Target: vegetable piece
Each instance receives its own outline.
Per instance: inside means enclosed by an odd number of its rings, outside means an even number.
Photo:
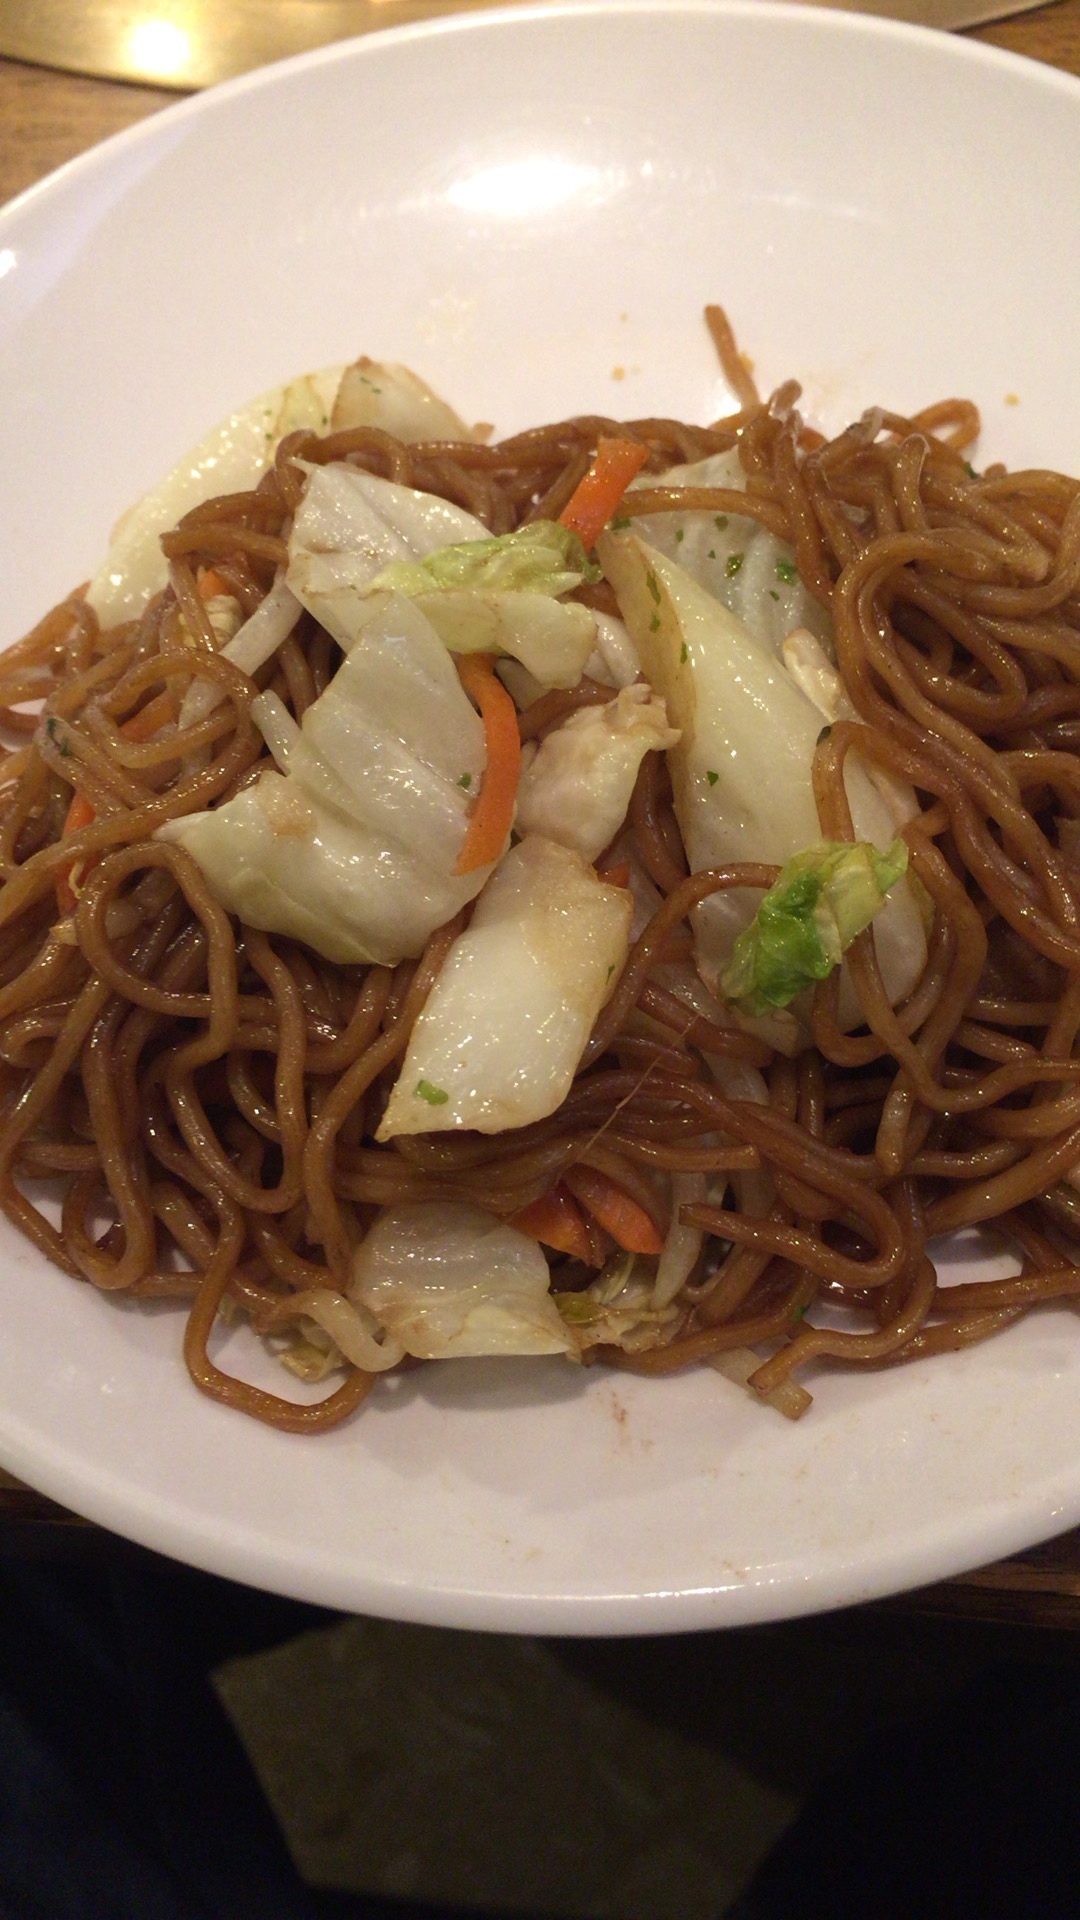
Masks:
[[[549,1293],[549,1267],[537,1240],[468,1203],[439,1201],[404,1205],[381,1212],[355,1256],[350,1291],[407,1352],[421,1359],[570,1352],[576,1348]]]
[[[503,654],[521,663],[536,681],[539,689],[575,687],[595,646],[596,617],[591,610],[575,602],[562,602],[543,593],[527,591],[488,592],[446,589],[417,595],[414,603],[424,612],[449,650],[458,654],[481,652]]]
[[[492,539],[481,520],[433,494],[405,488],[356,468],[332,465],[307,469],[307,489],[288,541],[288,586],[347,653],[379,611],[382,592],[399,589],[414,599],[453,653],[506,653],[520,660],[547,687],[574,687],[596,642],[596,618],[590,609],[556,599],[591,573],[577,537],[549,521]]]
[[[486,438],[486,432],[467,426],[457,413],[411,370],[399,364],[378,362],[364,356],[344,369],[334,403],[330,427],[335,433],[359,426],[374,426],[407,443],[428,440],[479,442]]]
[[[605,1173],[586,1165],[576,1165],[564,1175],[565,1183],[572,1194],[624,1250],[647,1255],[660,1255],[665,1241],[649,1214]]]
[[[455,941],[413,1031],[401,1073],[392,1093],[376,1138],[468,1127],[487,1133],[525,1125],[554,1111],[565,1097],[594,1021],[625,961],[632,904],[628,892],[605,886],[579,855],[537,836],[529,836],[505,855],[478,900],[469,928]],[[449,1093],[448,1101],[435,1108],[416,1095],[421,1079]]]
[[[600,559],[614,587],[649,681],[665,699],[669,718],[682,737],[668,752],[676,812],[692,871],[743,861],[782,864],[821,838],[813,792],[812,765],[821,723],[819,712],[772,653],[686,571],[632,534],[608,534],[600,541]],[[885,983],[894,1002],[912,989],[926,961],[925,932],[917,904],[905,881],[874,928]],[[707,984],[715,991],[737,936],[756,913],[761,895],[734,888],[707,900],[694,914],[697,962]],[[849,755],[844,780],[857,837],[884,850],[894,840],[897,822],[855,756]],[[792,1015],[771,1016],[770,1039],[793,1051],[803,1040]]]
[[[651,1267],[642,1267],[634,1254],[621,1251],[610,1260],[595,1281],[582,1291],[555,1293],[554,1301],[580,1351],[598,1345],[614,1345],[628,1352],[643,1351],[663,1343],[683,1313],[675,1304],[658,1307],[653,1303],[653,1278]]]
[[[786,863],[776,883],[765,893],[752,923],[738,938],[721,984],[728,997],[754,1015],[785,1005],[812,984],[828,976],[852,941],[868,926],[884,902],[885,895],[907,869],[907,845],[898,838],[884,855],[868,843],[822,843],[804,850]]]
[[[502,535],[464,541],[441,547],[419,560],[390,561],[371,581],[371,591],[386,590],[413,595],[437,589],[479,589],[491,591],[532,591],[556,597],[600,576],[598,568],[590,562],[576,533],[558,523],[541,519]]]
[[[743,1387],[758,1404],[769,1406],[791,1420],[799,1419],[812,1403],[812,1396],[790,1377],[764,1395],[757,1394],[750,1384],[751,1377],[764,1363],[765,1356],[748,1347],[740,1347],[706,1357],[708,1365],[737,1385]]]
[[[597,683],[621,689],[634,683],[641,674],[640,662],[624,622],[616,616],[598,611],[594,613],[595,627],[595,647],[584,666],[584,672]]]
[[[492,656],[476,654],[463,657],[457,664],[462,685],[479,706],[485,737],[485,765],[481,787],[454,870],[455,874],[468,874],[497,860],[504,850],[512,827],[521,763],[521,747],[516,711],[511,697],[495,676]]]
[[[638,771],[646,752],[676,746],[680,733],[668,725],[665,705],[644,682],[625,688],[608,705],[580,708],[544,738],[521,780],[517,822],[521,832],[536,832],[576,850],[591,862],[613,841],[627,815]]]
[[[62,838],[70,837],[92,823],[96,816],[94,807],[82,793],[76,790],[73,794],[62,828]],[[66,917],[75,910],[77,899],[73,884],[76,863],[57,869],[55,885],[58,907],[62,916]]]
[[[487,868],[458,877],[453,871],[467,832],[469,802],[462,776],[478,789],[484,766],[483,728],[445,650],[414,604],[387,595],[381,622],[373,625],[296,728],[276,703],[259,702],[274,748],[284,754],[287,776],[271,772],[219,808],[167,823],[158,836],[179,842],[195,856],[219,902],[256,927],[291,934],[334,961],[392,963],[420,952],[428,935],[480,892]]]
[[[748,517],[692,509],[632,517],[632,530],[658,551],[676,561],[744,623],[756,639],[779,655],[784,638],[796,627],[808,628],[832,652],[832,625],[827,611],[814,599],[800,580],[791,545]],[[736,447],[694,463],[673,468],[660,477],[646,476],[636,485],[745,491],[747,479]],[[634,487],[630,489],[622,513],[633,513]]]
[[[311,1324],[329,1338],[331,1343],[326,1371],[345,1360],[367,1372],[376,1373],[398,1366],[405,1354],[401,1343],[388,1336],[367,1308],[359,1301],[347,1299],[333,1289],[320,1287],[300,1291],[289,1299],[291,1311],[302,1316],[310,1340]],[[291,1363],[287,1349],[281,1357],[285,1366]]]
[[[630,483],[649,458],[649,449],[639,442],[613,438],[600,438],[592,464],[560,514],[560,524],[578,535],[585,549],[592,548],[616,512]]]
[[[535,1201],[511,1217],[511,1225],[545,1245],[574,1257],[586,1264],[593,1264],[592,1243],[580,1211],[564,1182],[560,1181]]]
[[[683,1222],[679,1215],[684,1205],[706,1203],[708,1198],[708,1183],[705,1175],[698,1171],[676,1171],[671,1175],[671,1219],[658,1264],[653,1294],[653,1306],[660,1307],[667,1305],[676,1297],[696,1266],[704,1239],[704,1231]]]
[[[186,513],[208,497],[254,487],[269,463],[279,439],[302,426],[325,432],[342,370],[335,366],[267,391],[218,425],[181,459],[162,481],[124,514],[114,530],[106,558],[91,580],[85,597],[105,629],[137,616],[152,596],[167,584],[168,570],[159,539]]]
[[[220,648],[222,656],[251,677],[270,659],[295,627],[303,610],[300,602],[288,587],[284,574],[279,572],[271,588],[254,612]],[[179,723],[182,729],[198,724],[225,699],[220,683],[197,679],[188,688],[181,707]]]
[[[490,537],[481,520],[437,496],[402,486],[341,463],[307,467],[306,489],[289,537],[288,587],[346,651],[355,644],[368,621],[378,616],[381,603],[370,596],[370,583],[390,561],[416,559],[449,544]]]
[[[548,521],[493,538],[479,520],[438,497],[402,487],[350,467],[332,465],[310,468],[306,491],[290,537],[289,587],[347,652],[380,609],[382,593],[399,590],[415,600],[452,652],[500,652],[517,658],[546,686],[576,686],[596,639],[596,618],[588,608],[555,598],[594,573],[576,536]]]
[[[413,595],[452,652],[502,652],[520,660],[544,686],[575,686],[596,638],[596,621],[590,610],[577,604],[562,604],[558,598],[584,581],[599,577],[575,533],[551,521],[537,521],[508,534],[443,546],[420,560],[392,560],[371,580],[368,592],[391,590]]]

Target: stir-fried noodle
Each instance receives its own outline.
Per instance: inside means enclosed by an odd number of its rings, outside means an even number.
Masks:
[[[192,1378],[209,1394],[271,1423],[305,1432],[336,1423],[360,1404],[375,1377],[313,1331],[312,1298],[347,1302],[353,1256],[380,1208],[426,1199],[461,1200],[509,1220],[561,1182],[587,1195],[589,1173],[603,1175],[670,1241],[673,1222],[691,1233],[689,1269],[645,1340],[593,1345],[585,1357],[656,1374],[728,1355],[757,1393],[799,1411],[795,1375],[810,1360],[874,1367],[961,1348],[1005,1327],[1038,1303],[1080,1295],[1080,1269],[1068,1251],[1080,1219],[1080,1056],[1080,482],[1049,471],[976,473],[967,460],[979,423],[971,404],[950,400],[907,419],[878,408],[828,442],[801,421],[794,382],[760,402],[721,327],[717,340],[738,371],[741,412],[708,429],[663,419],[574,418],[489,444],[396,441],[377,428],[288,435],[256,489],[199,504],[164,539],[171,581],[136,620],[105,631],[76,592],[3,656],[0,695],[9,742],[0,788],[0,1205],[55,1266],[106,1291],[187,1301],[185,1352]],[[921,807],[902,832],[929,923],[925,969],[893,1006],[869,927],[812,995],[812,1044],[789,1056],[752,1027],[717,1019],[679,989],[694,905],[727,888],[768,889],[777,867],[750,863],[690,874],[662,752],[644,758],[618,854],[647,876],[659,900],[599,1017],[566,1101],[548,1117],[506,1132],[375,1135],[413,1025],[468,910],[398,966],[331,963],[296,940],[239,925],[218,904],[190,852],[153,834],[162,823],[235,796],[271,762],[249,709],[260,686],[300,719],[335,674],[337,646],[307,613],[254,682],[221,655],[198,585],[207,568],[250,615],[280,569],[309,464],[344,461],[463,505],[495,534],[560,515],[606,435],[647,448],[634,514],[737,513],[790,541],[804,588],[830,614],[847,707],[819,739],[812,772],[822,840],[854,839],[842,772],[849,756],[916,789]],[[208,1354],[208,1337],[220,1311],[239,1312],[302,1365],[331,1367],[329,1397],[305,1406],[226,1376]],[[939,1288],[930,1238],[979,1223],[1019,1255],[1018,1276]],[[612,1265],[617,1242],[585,1207],[586,1255],[551,1252],[552,1292],[564,1303]],[[540,695],[519,714],[522,740],[534,740],[612,691],[590,680]],[[737,445],[748,491],[664,488],[666,469]],[[183,695],[196,678],[221,690],[216,706],[181,723]],[[613,589],[601,580],[575,597],[614,613]],[[841,992],[857,996],[855,1018],[841,1018]]]

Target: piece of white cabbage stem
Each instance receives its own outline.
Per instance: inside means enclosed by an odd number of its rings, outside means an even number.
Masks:
[[[401,486],[342,463],[308,467],[305,493],[289,537],[288,586],[346,652],[379,615],[383,596],[390,591],[413,597],[451,651],[502,653],[520,661],[544,688],[576,686],[597,639],[596,618],[587,607],[558,598],[586,578],[591,570],[577,538],[552,522],[535,523],[503,536],[491,536],[481,521],[438,496]]]
[[[336,366],[302,377],[266,392],[228,416],[191,448],[159,483],[124,514],[114,530],[106,557],[89,584],[86,597],[104,630],[138,616],[151,598],[168,584],[168,564],[161,548],[161,538],[187,513],[210,497],[254,488],[271,461],[279,439],[298,428],[326,432],[344,369]]]
[[[603,535],[597,549],[651,683],[665,699],[670,722],[682,732],[679,743],[668,752],[675,808],[692,872],[739,862],[782,864],[822,838],[812,786],[812,764],[821,724],[820,714],[774,654],[685,570],[629,533]],[[874,922],[875,945],[887,989],[895,1003],[913,988],[926,962],[926,941],[922,915],[906,880],[896,887]],[[697,962],[707,984],[716,991],[736,938],[756,912],[760,897],[746,888],[716,894],[694,912]],[[845,764],[845,785],[857,838],[884,850],[895,838],[896,823],[883,796],[853,753]],[[805,1029],[790,1011],[768,1017],[767,1038],[791,1053],[806,1042]]]
[[[220,649],[221,656],[252,678],[273,655],[296,626],[303,610],[299,601],[288,587],[283,570],[279,571],[269,591],[252,615]],[[189,687],[181,704],[178,726],[181,730],[194,726],[207,717],[226,697],[219,683],[196,679]]]
[[[647,516],[632,516],[632,529],[650,546],[678,563],[743,623],[752,635],[779,657],[785,637],[795,628],[807,629],[831,651],[831,618],[804,586],[796,567],[792,545],[747,516],[692,510],[674,510]],[[746,491],[747,479],[736,447],[691,464],[675,467],[660,476],[638,476],[629,489],[621,513],[632,513],[634,491],[646,487]]]
[[[548,1263],[537,1241],[471,1204],[453,1201],[409,1203],[381,1212],[354,1256],[350,1294],[409,1355],[426,1360],[494,1355],[537,1355],[575,1352],[575,1344],[550,1296]]]
[[[436,438],[476,441],[485,435],[469,426],[416,375],[404,367],[362,358],[351,366],[334,365],[272,388],[229,415],[192,447],[157,485],[124,513],[114,530],[106,557],[89,584],[86,598],[105,630],[137,616],[153,596],[167,585],[168,568],[159,539],[191,509],[212,497],[254,488],[272,460],[279,440],[302,427],[320,434],[370,424],[407,442]]]
[[[535,832],[574,849],[592,862],[611,844],[626,818],[640,764],[647,752],[669,748],[678,743],[679,733],[668,726],[665,705],[643,681],[623,689],[610,704],[581,708],[548,733],[521,777],[516,825],[522,833]]]
[[[468,826],[468,790],[480,787],[486,759],[482,722],[465,694],[452,661],[427,621],[410,602],[385,595],[380,623],[372,625],[297,727],[281,704],[264,695],[255,710],[286,773],[267,772],[221,807],[170,821],[159,834],[188,847],[221,904],[257,928],[292,935],[333,961],[392,963],[419,954],[428,936],[477,895],[492,867],[460,875],[454,872]]]
[[[454,943],[413,1030],[402,1068],[377,1133],[377,1139],[463,1127],[489,1133],[522,1126],[554,1112],[568,1093],[589,1034],[626,959],[631,911],[629,891],[603,883],[579,854],[533,834],[505,855],[477,902],[469,928]]]

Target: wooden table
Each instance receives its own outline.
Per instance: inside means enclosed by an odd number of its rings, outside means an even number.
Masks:
[[[96,80],[0,60],[0,204],[88,147],[169,104],[178,96],[165,90]],[[1039,1548],[891,1603],[973,1618],[1047,1627],[1080,1627],[1080,1532],[1080,1528]],[[1060,0],[1057,4],[974,31],[968,36],[1048,63],[1080,77],[1080,0]],[[86,1532],[85,1524],[0,1471],[0,1518],[18,1536],[61,1528]]]

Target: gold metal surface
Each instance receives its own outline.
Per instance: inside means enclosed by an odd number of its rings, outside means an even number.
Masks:
[[[483,6],[486,0],[0,0],[0,56],[79,73],[185,90],[201,88],[303,50],[383,28]],[[1045,0],[817,0],[822,4],[949,28],[970,26],[1031,9]]]
[[[0,55],[68,71],[183,90],[202,88],[287,56],[381,28],[477,8],[485,0],[2,0],[0,7]]]

